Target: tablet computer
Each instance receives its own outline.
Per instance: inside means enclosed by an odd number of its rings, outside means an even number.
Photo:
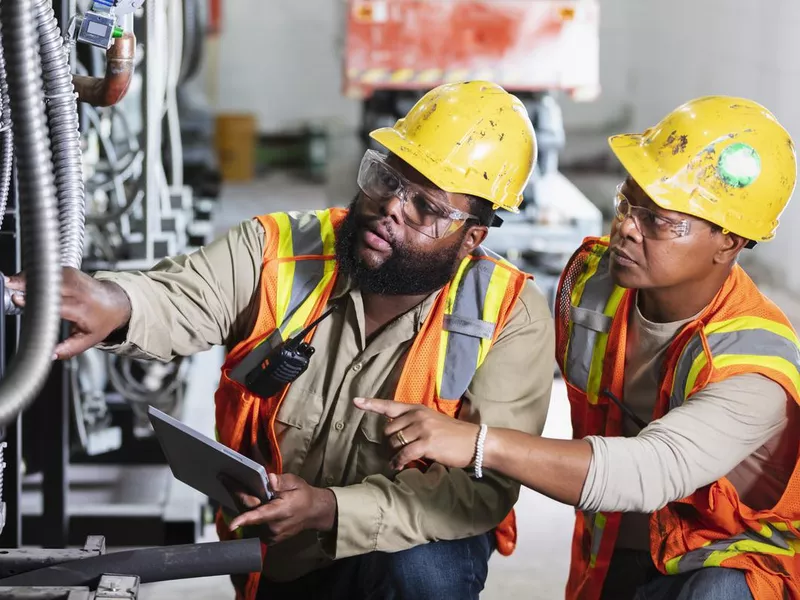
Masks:
[[[151,406],[148,409],[148,416],[174,477],[233,511],[238,512],[237,504],[220,481],[220,475],[225,475],[239,483],[249,493],[265,502],[272,499],[266,471],[263,466],[216,441],[200,433],[174,418]]]

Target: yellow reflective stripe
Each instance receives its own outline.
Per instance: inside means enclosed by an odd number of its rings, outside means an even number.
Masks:
[[[482,313],[484,321],[494,324],[498,324],[499,313],[505,298],[506,292],[511,275],[511,271],[507,268],[496,266],[493,271],[487,291]],[[476,367],[480,367],[485,359],[493,343],[492,339],[483,338],[480,342],[479,354]]]
[[[782,522],[768,522],[762,520],[761,522],[765,527],[770,526],[779,531],[784,532],[788,532],[789,528],[787,524]],[[791,526],[796,529],[800,529],[800,520],[796,521],[791,521]]]
[[[472,261],[465,259],[460,264],[454,277],[451,281],[445,303],[444,315],[452,315],[460,283],[466,270]],[[437,368],[436,381],[436,391],[438,397],[441,393],[441,383],[443,379],[449,338],[449,333],[446,329],[442,328],[440,338],[440,344]]]
[[[771,320],[758,317],[749,316],[745,317],[738,317],[733,319],[711,323],[703,329],[707,335],[718,333],[728,333],[751,329],[763,329],[787,339],[793,342],[800,347],[796,334],[791,328],[781,323]]]
[[[295,269],[295,262],[290,260],[280,260],[293,257],[293,249],[292,230],[288,215],[284,213],[279,213],[272,215],[278,224],[279,232],[279,242],[277,255],[278,261],[276,312],[276,328],[281,328],[287,313],[290,301]]]
[[[793,557],[800,549],[800,541],[794,540],[787,541],[790,549],[784,549],[768,543],[747,539],[735,541],[725,550],[716,551],[711,553],[703,563],[703,567],[720,567],[725,560],[747,553],[757,553]]]
[[[587,399],[590,404],[596,404],[598,400],[603,370],[603,364],[607,347],[608,333],[597,333],[597,340],[592,357],[587,388]],[[613,318],[627,289],[616,286],[607,302],[604,311],[605,315]]]
[[[590,562],[589,564],[590,568],[594,568],[598,557],[602,538],[607,519],[602,513],[597,513],[595,516],[591,536],[592,534],[591,546],[592,550],[590,554]]]
[[[668,560],[665,563],[665,570],[668,575],[676,575],[681,572],[680,568],[680,564],[682,560],[686,555],[681,555]],[[697,552],[703,548],[710,546],[713,543],[710,541],[706,541],[701,547],[696,550],[689,553],[690,554],[693,552]]]
[[[331,280],[335,267],[335,260],[327,260],[324,265],[325,273],[323,277],[311,293],[294,313],[283,330],[285,336],[289,337],[303,328],[310,319],[311,314],[318,301]]]
[[[792,363],[781,357],[777,356],[747,355],[731,355],[723,354],[713,358],[713,367],[718,369],[742,365],[759,366],[780,372],[790,380],[797,391],[800,392],[800,373]],[[685,398],[688,398],[701,369],[707,364],[705,353],[698,356],[691,368],[685,387]]]
[[[290,336],[295,332],[303,328],[310,319],[310,315],[317,304],[321,296],[329,284],[334,273],[336,264],[334,259],[324,261],[324,275],[311,293],[294,313],[287,324],[283,329],[284,335]],[[330,217],[330,210],[319,210],[315,212],[320,224],[320,234],[322,238],[324,256],[335,256],[335,233]],[[286,261],[292,265],[292,277],[294,273],[296,261]],[[291,291],[291,281],[288,289],[287,306]],[[281,289],[279,278],[279,297]],[[285,317],[285,307],[282,316]]]
[[[586,285],[589,280],[596,272],[602,255],[597,253],[591,252],[586,261],[584,271],[576,281],[571,293],[570,298],[571,306],[579,306]],[[566,367],[569,348],[572,338],[573,330],[573,324],[572,319],[568,319],[567,337],[567,341],[565,345],[564,354],[562,358],[563,363]]]

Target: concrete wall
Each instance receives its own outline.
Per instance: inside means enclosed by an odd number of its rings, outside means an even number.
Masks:
[[[223,3],[223,33],[219,42],[219,53],[216,68],[218,87],[217,107],[219,111],[244,111],[256,114],[262,132],[285,131],[309,122],[323,123],[333,127],[354,127],[359,117],[359,105],[341,96],[341,84],[342,0],[304,0],[300,2],[274,2],[262,0],[235,0]]]

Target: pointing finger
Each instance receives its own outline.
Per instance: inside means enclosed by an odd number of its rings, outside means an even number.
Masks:
[[[400,403],[388,400],[378,399],[355,398],[354,403],[357,407],[369,412],[384,415],[390,418],[397,418],[414,409],[415,405]]]

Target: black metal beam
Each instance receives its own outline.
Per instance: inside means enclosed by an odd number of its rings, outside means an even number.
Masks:
[[[18,548],[21,544],[21,474],[22,460],[21,433],[21,416],[4,428],[0,441],[7,443],[2,456],[6,465],[3,471],[3,500],[6,506],[5,525],[0,536],[0,548]],[[5,213],[0,231],[0,273],[13,274],[20,270],[20,227],[18,209],[17,169],[13,167],[11,185]],[[0,311],[0,379],[5,371],[5,367],[10,361],[16,351],[19,337],[20,321],[18,317],[6,316]],[[0,281],[0,299],[3,298],[2,285]]]

